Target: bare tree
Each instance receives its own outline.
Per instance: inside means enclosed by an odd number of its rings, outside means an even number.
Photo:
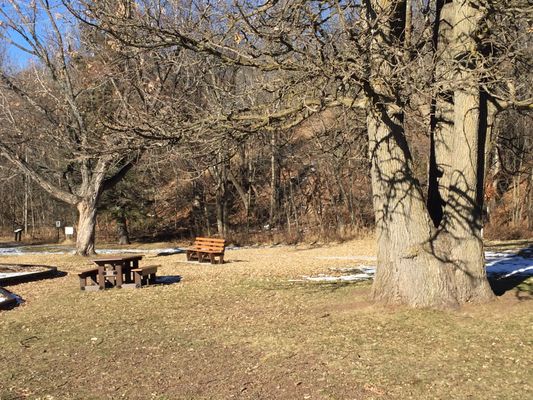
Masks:
[[[378,269],[372,292],[375,299],[387,303],[400,303],[418,307],[453,307],[464,303],[488,301],[492,296],[484,271],[481,212],[482,208],[487,140],[497,111],[510,107],[530,108],[528,87],[508,72],[527,55],[531,32],[527,27],[528,2],[513,0],[511,8],[489,0],[445,0],[423,1],[391,0],[342,1],[267,1],[259,6],[253,1],[213,2],[151,1],[123,1],[131,11],[128,21],[91,3],[76,13],[89,24],[97,20],[100,28],[129,48],[174,51],[178,48],[255,72],[253,102],[247,104],[245,93],[211,118],[201,119],[202,126],[223,127],[246,133],[291,129],[312,115],[320,114],[329,109],[363,109],[366,115],[374,208],[378,245]],[[408,130],[416,122],[429,136],[429,176],[427,180],[419,178],[412,150],[414,133]],[[527,29],[514,29],[511,21]]]
[[[112,101],[113,62],[102,55],[104,49],[91,47],[91,43],[75,40],[76,31],[68,31],[69,22],[62,13],[46,1],[37,1],[23,6],[16,1],[10,1],[0,11],[2,19],[1,32],[3,39],[12,46],[25,53],[28,61],[21,71],[10,71],[5,65],[0,74],[2,134],[0,141],[0,154],[16,166],[53,197],[76,207],[79,215],[77,230],[76,252],[81,255],[94,254],[97,204],[102,192],[112,187],[129,171],[138,159],[139,140],[129,141],[111,131],[101,124],[101,116],[111,113],[117,108]],[[22,151],[31,147],[33,153],[31,159]]]

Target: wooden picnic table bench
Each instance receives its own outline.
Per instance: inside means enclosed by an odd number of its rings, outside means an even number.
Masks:
[[[78,273],[78,275],[80,282],[80,289],[83,290],[98,290],[99,288],[97,279],[98,277],[98,268],[92,268]],[[88,285],[88,280],[89,278],[92,284],[93,285]]]
[[[134,284],[136,288],[140,288],[146,284],[155,284],[157,270],[160,265],[153,265],[149,266],[144,266],[139,268],[131,269],[134,277]]]
[[[97,265],[98,276],[97,279],[100,290],[105,288],[106,280],[118,288],[121,288],[124,281],[128,283],[133,281],[131,270],[139,267],[139,261],[145,256],[141,254],[134,255],[118,256],[92,259],[90,260]]]
[[[186,248],[186,252],[187,260],[198,260],[199,262],[203,262],[208,259],[212,264],[218,263],[220,264],[224,263],[225,239],[213,238],[197,237],[192,247],[187,249]]]

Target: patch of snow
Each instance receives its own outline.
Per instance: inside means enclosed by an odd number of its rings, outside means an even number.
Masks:
[[[507,278],[517,275],[524,276],[524,277],[533,276],[533,258],[527,258],[510,251],[503,252],[485,252],[486,264],[486,271],[488,276],[492,278],[496,278],[500,279]]]
[[[348,267],[332,268],[328,268],[332,271],[343,272],[360,272],[368,274],[375,274],[376,268],[371,266],[360,265],[357,267]]]
[[[311,282],[352,282],[363,281],[372,279],[372,276],[365,274],[353,274],[351,275],[332,276],[328,275],[308,276],[303,276],[302,279],[296,280],[288,280],[294,282],[313,281]]]
[[[374,261],[378,259],[374,256],[366,256],[362,255],[360,256],[319,256],[315,258],[320,259],[328,259],[347,260],[361,260]]]
[[[296,282],[303,282],[307,281],[316,282],[353,282],[364,281],[368,280],[373,279],[376,270],[374,267],[370,267],[362,265],[358,267],[352,267],[330,268],[331,271],[345,273],[345,274],[341,275],[337,276],[333,275],[319,274],[316,276],[302,276],[302,279],[294,280],[289,281]],[[352,272],[350,274],[346,274],[346,273]]]
[[[57,246],[47,246],[46,245],[47,250],[37,251],[31,251],[31,246],[23,246],[19,247],[0,248],[0,256],[4,255],[7,256],[30,255],[42,255],[65,254],[74,254],[75,250],[72,248]],[[180,253],[184,250],[180,248],[158,248],[156,249],[100,249],[96,250],[96,254],[116,254],[139,253]],[[46,247],[44,246],[38,246],[41,247]]]
[[[156,249],[104,249],[96,250],[96,254],[114,254],[135,253],[172,253],[174,252],[179,253],[183,252],[183,249],[177,248],[160,248]]]
[[[524,256],[517,254],[516,250],[508,250],[500,252],[495,252],[487,251],[485,254],[487,275],[492,279],[503,279],[517,276],[524,277],[533,276],[533,258]],[[305,276],[300,280],[292,280],[295,281],[334,282],[366,280],[367,279],[373,279],[376,271],[375,267],[361,265],[352,267],[329,268],[330,271],[345,273],[353,273],[339,276],[319,275],[311,277]],[[364,256],[322,256],[316,258],[323,259],[356,260],[376,260],[376,257]],[[355,274],[352,272],[361,272]]]
[[[520,274],[527,273],[527,275],[530,275],[528,272],[531,271],[533,276],[533,266],[528,266],[530,267],[527,267],[512,271],[512,272],[501,277],[502,278],[507,278],[517,274]]]

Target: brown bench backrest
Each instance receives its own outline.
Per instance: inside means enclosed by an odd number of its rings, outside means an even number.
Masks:
[[[211,252],[220,252],[220,253],[224,252],[225,246],[225,239],[214,238],[196,237],[193,247],[198,250],[202,251]]]

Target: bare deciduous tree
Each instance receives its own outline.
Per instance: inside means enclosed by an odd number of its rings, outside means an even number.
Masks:
[[[220,2],[174,1],[164,2],[144,0],[120,2],[130,11],[126,19],[91,1],[75,13],[88,23],[94,24],[127,47],[169,53],[182,49],[222,63],[253,71],[254,103],[233,102],[212,117],[201,119],[202,127],[249,134],[260,131],[285,130],[300,124],[305,118],[336,108],[363,109],[366,114],[374,209],[378,244],[378,269],[372,296],[379,301],[421,307],[452,307],[469,302],[487,301],[493,296],[485,276],[481,230],[486,151],[497,110],[512,107],[530,108],[528,86],[509,71],[527,55],[532,30],[527,25],[528,2],[521,0],[512,0],[512,7],[493,0],[460,0],[268,1],[259,6],[253,1]],[[418,117],[418,123],[430,136],[428,189],[424,188],[416,171],[411,139],[415,134],[408,129]],[[243,90],[240,100],[247,100]]]
[[[117,107],[112,100],[114,65],[99,44],[75,40],[76,26],[71,26],[72,31],[68,32],[69,21],[47,1],[37,1],[23,6],[16,1],[10,1],[0,11],[2,19],[1,32],[3,39],[26,54],[29,60],[22,70],[11,71],[5,65],[0,74],[2,133],[0,141],[0,154],[16,166],[53,197],[77,208],[79,216],[77,228],[76,252],[81,255],[94,254],[97,204],[103,191],[112,187],[128,172],[138,159],[142,146],[137,138],[132,141],[111,131],[101,124],[102,116],[115,111]],[[23,148],[31,148],[35,157],[24,157]]]

